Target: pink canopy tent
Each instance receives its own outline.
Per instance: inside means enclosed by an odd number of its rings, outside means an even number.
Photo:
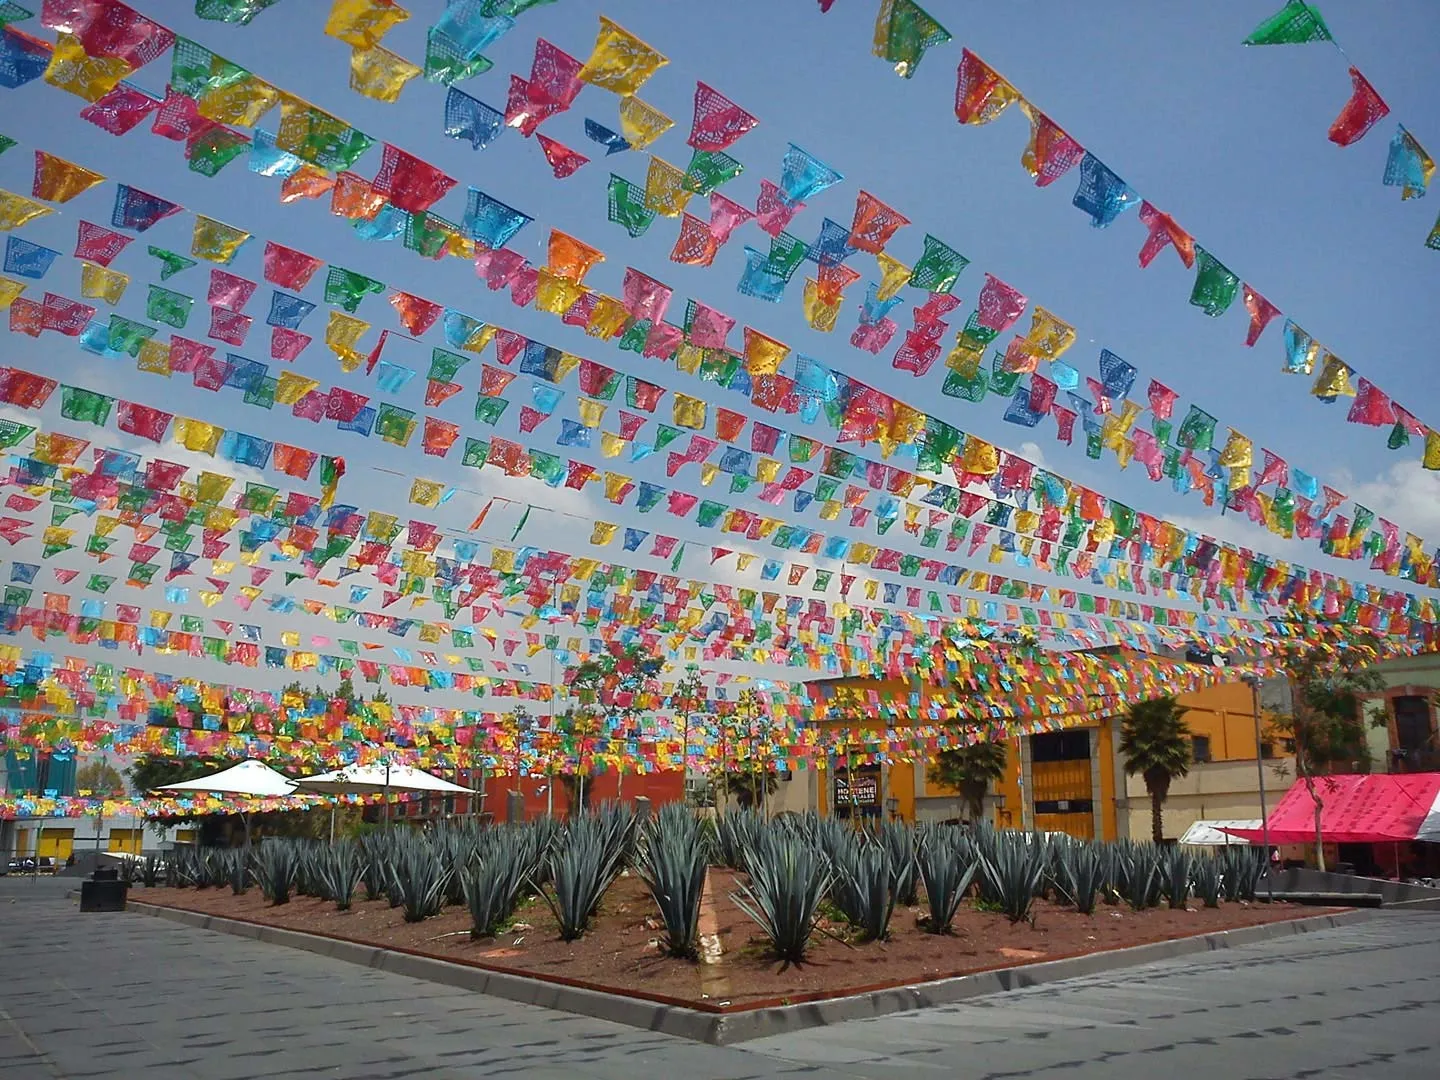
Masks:
[[[1323,840],[1333,843],[1375,843],[1423,840],[1440,843],[1440,772],[1400,775],[1368,775],[1348,774],[1316,778],[1317,791],[1323,802],[1321,829]],[[1269,815],[1269,841],[1276,845],[1314,842],[1314,804],[1304,782],[1298,779]],[[1226,833],[1259,843],[1264,835],[1259,828],[1224,827]]]

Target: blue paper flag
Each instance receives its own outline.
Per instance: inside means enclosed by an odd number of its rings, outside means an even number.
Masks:
[[[1123,213],[1139,204],[1140,196],[1122,179],[1088,151],[1081,161],[1079,185],[1072,201],[1073,205],[1091,217],[1093,227],[1105,228]]]
[[[43,279],[60,252],[35,244],[16,235],[12,235],[7,238],[5,257],[3,266],[6,273],[37,280]]]
[[[497,138],[503,129],[504,113],[452,86],[448,90],[444,113],[444,134],[449,137],[469,142],[475,150],[483,150]]]
[[[637,550],[641,544],[650,534],[646,531],[628,527],[625,530],[623,544],[625,550],[633,552]]]
[[[414,370],[402,365],[385,360],[381,360],[378,365],[376,377],[378,386],[381,390],[391,393],[399,392],[416,374]]]
[[[1423,149],[1402,125],[1398,125],[1396,133],[1391,142],[1382,182],[1389,186],[1402,186],[1404,198],[1416,198],[1425,196],[1433,164],[1426,170],[1427,158]]]
[[[442,328],[447,343],[453,348],[463,348],[473,335],[485,325],[482,321],[469,316],[453,308],[446,308],[442,318]]]
[[[902,303],[902,297],[895,296],[883,301],[878,299],[879,284],[871,281],[868,286],[866,298],[862,309],[861,320],[862,324],[871,325],[878,324],[896,306]]]
[[[464,225],[469,236],[492,250],[501,248],[525,225],[532,220],[530,216],[507,205],[472,187],[469,191]]]
[[[629,150],[631,145],[624,137],[593,120],[587,118],[584,122],[584,130],[587,137],[606,148],[606,156]]]
[[[850,230],[845,226],[827,217],[823,221],[819,235],[815,243],[807,247],[806,258],[823,266],[832,266],[842,263],[858,250],[849,245]]]
[[[1136,368],[1109,350],[1102,349],[1099,360],[1099,370],[1102,384],[1110,397],[1119,399],[1127,396],[1133,384],[1136,374]]]
[[[178,212],[183,208],[179,205],[121,183],[118,187],[111,221],[113,227],[129,229],[143,233],[159,221]]]
[[[543,383],[535,383],[531,385],[534,408],[547,416],[552,414],[564,396],[564,392],[554,386]]]
[[[337,426],[339,430],[356,432],[368,438],[371,434],[376,417],[376,409],[370,405],[361,408],[350,421],[338,421]]]
[[[393,241],[403,236],[410,221],[410,215],[400,208],[387,204],[371,219],[357,219],[352,222],[352,227],[357,236],[366,241],[377,242]]]
[[[269,177],[287,178],[300,169],[304,163],[300,158],[278,147],[275,135],[257,127],[254,132],[248,161],[249,171]]]
[[[267,323],[272,326],[293,330],[298,330],[306,317],[316,308],[315,304],[302,298],[278,291],[273,291]]]
[[[127,357],[128,353],[122,349],[111,349],[110,344],[110,330],[108,320],[92,320],[79,335],[78,342],[79,347],[89,353],[108,359],[119,359]]]
[[[778,303],[782,298],[787,283],[786,278],[769,270],[769,255],[747,245],[744,249],[746,255],[747,265],[737,286],[737,292],[773,303]]]
[[[0,34],[0,88],[15,89],[40,77],[48,67],[52,51],[44,44],[31,42],[6,27]]]
[[[781,164],[781,177],[778,187],[790,201],[801,202],[843,180],[844,176],[791,142]]]
[[[664,495],[665,488],[646,481],[641,481],[638,488],[637,509],[641,512],[648,512],[658,504]]]
[[[433,25],[433,29],[443,34],[455,44],[466,59],[472,59],[514,27],[515,19],[505,14],[489,14],[497,8],[493,0],[449,0],[447,7]]]
[[[1027,427],[1036,427],[1043,415],[1030,407],[1030,392],[1028,387],[1018,386],[1003,417],[1005,421]]]
[[[562,418],[562,431],[557,440],[558,445],[582,447],[589,447],[591,443],[591,430],[577,421]]]
[[[227,460],[260,469],[267,468],[274,445],[271,441],[252,435],[230,430],[222,438],[220,446],[221,455]]]

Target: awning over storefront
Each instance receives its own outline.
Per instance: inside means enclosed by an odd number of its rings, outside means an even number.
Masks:
[[[1247,840],[1235,834],[1234,830],[1259,830],[1262,823],[1260,819],[1197,821],[1190,825],[1178,841],[1180,845],[1195,846],[1222,846],[1234,844],[1248,844]]]
[[[1395,842],[1420,839],[1440,843],[1440,772],[1400,775],[1341,775],[1316,778],[1316,790],[1323,803],[1321,829],[1323,840],[1333,843]],[[1297,780],[1271,813],[1269,820],[1269,840],[1274,845],[1314,842],[1314,803],[1303,780]],[[1260,827],[1244,828],[1226,825],[1224,832],[1255,842],[1263,840]]]

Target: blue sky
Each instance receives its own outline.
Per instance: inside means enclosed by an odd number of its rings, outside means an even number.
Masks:
[[[677,121],[652,150],[683,169],[695,79],[705,80],[761,119],[730,151],[747,169],[723,191],[752,207],[762,177],[776,179],[787,142],[796,142],[846,175],[845,182],[814,198],[789,231],[810,240],[826,215],[848,224],[858,190],[867,189],[912,219],[888,250],[910,263],[928,230],[972,259],[954,292],[966,303],[951,319],[957,330],[989,270],[1077,327],[1080,340],[1065,358],[1087,374],[1103,345],[1181,394],[1265,446],[1431,541],[1440,540],[1440,478],[1418,470],[1418,446],[1387,452],[1384,431],[1344,424],[1344,403],[1326,407],[1308,396],[1306,381],[1282,374],[1279,322],[1250,350],[1241,305],[1215,320],[1186,305],[1192,277],[1168,251],[1142,272],[1135,259],[1145,235],[1134,213],[1102,232],[1070,205],[1073,178],[1037,190],[1017,162],[1029,130],[1017,109],[986,128],[960,128],[951,109],[961,46],[975,50],[1090,150],[1329,347],[1434,425],[1432,300],[1440,255],[1423,247],[1438,197],[1404,203],[1379,181],[1395,119],[1440,151],[1440,100],[1433,95],[1431,43],[1440,39],[1440,9],[1429,3],[1324,3],[1330,27],[1393,110],[1361,144],[1340,150],[1325,135],[1350,90],[1343,59],[1328,45],[1246,50],[1239,43],[1272,3],[931,5],[956,39],[931,51],[909,81],[869,54],[876,3],[839,0],[827,16],[810,2],[703,4],[565,2],[529,11],[488,53],[496,66],[460,88],[503,109],[510,72],[527,75],[537,36],[584,60],[604,13],[670,57],[639,95]],[[605,181],[611,170],[643,185],[647,158],[635,151],[608,158],[581,133],[585,117],[616,128],[616,97],[592,87],[540,130],[593,159],[570,179],[553,180],[537,145],[509,129],[483,153],[441,134],[445,88],[414,80],[395,105],[371,101],[347,89],[349,47],[322,34],[327,4],[286,0],[243,28],[196,20],[190,2],[138,3],[139,9],[266,79],[439,166],[460,183],[435,210],[458,221],[471,184],[535,217],[512,245],[539,264],[552,224],[608,252],[586,283],[616,295],[627,264],[674,286],[676,318],[692,295],[830,365],[1140,509],[1339,574],[1356,567],[1275,539],[1129,471],[1055,442],[1051,420],[1032,431],[1004,423],[1001,398],[975,405],[939,396],[943,364],[919,380],[889,367],[894,343],[875,358],[847,344],[864,283],[851,289],[836,334],[812,332],[801,319],[799,275],[778,306],[736,294],[745,245],[766,246],[754,225],[741,228],[708,270],[668,262],[678,222],[662,218],[638,241],[605,220]],[[257,234],[229,269],[258,281],[264,237],[687,393],[699,384],[487,292],[462,261],[427,262],[395,245],[365,243],[320,203],[278,204],[276,184],[233,164],[211,181],[187,171],[180,146],[140,129],[118,140],[79,120],[80,100],[39,82],[7,93],[0,129],[23,144],[0,159],[0,188],[27,193],[32,149],[47,150]],[[237,405],[235,390],[220,397],[79,352],[69,341],[1,336],[5,361],[148,404],[349,458],[341,501],[464,526],[491,495],[669,533],[691,542],[747,549],[687,522],[610,507],[593,486],[585,495],[482,473],[408,450]],[[468,420],[479,365],[461,372],[467,390],[436,411],[423,408],[424,371],[437,330],[420,346],[387,347],[386,358],[419,371],[397,403],[461,423],[465,434],[488,435]],[[188,250],[190,218],[160,223],[114,263],[136,279],[118,311],[143,318],[144,283],[157,277],[145,244]],[[520,541],[665,570],[669,563],[588,545],[577,520],[535,513]],[[22,232],[69,255],[78,219],[107,222],[114,187],[107,183]],[[579,451],[591,463],[762,511],[766,505],[701,486],[693,466],[667,482],[661,454],[632,467]],[[359,373],[345,376],[321,342],[323,310],[304,327],[318,339],[293,367],[328,384],[373,391]],[[439,4],[423,2],[384,44],[418,63]],[[457,485],[457,496],[438,513],[404,506],[411,473]],[[265,360],[267,285],[247,309],[258,317],[245,353]],[[64,259],[45,286],[78,297],[78,264]],[[396,326],[388,304],[371,297],[358,313],[379,328]],[[133,80],[158,93],[170,66],[168,54]],[[204,264],[166,284],[204,297]],[[519,377],[501,434],[510,436],[530,379]],[[486,531],[504,541],[520,511],[501,508]],[[141,596],[117,586],[113,599],[164,607],[156,586]],[[736,395],[714,390],[711,401],[766,419]],[[554,418],[521,442],[545,447],[559,431]],[[305,633],[358,636],[327,622],[304,620]],[[819,523],[810,512],[802,523],[874,542],[875,535]],[[695,552],[682,571],[708,577],[708,559]],[[253,622],[227,602],[204,615]],[[368,177],[379,167],[378,145],[355,168]],[[193,673],[219,681],[227,669],[204,662]],[[575,416],[573,379],[557,416]],[[873,278],[873,260],[861,254],[853,263]],[[104,445],[134,445],[111,429]],[[195,462],[168,445],[161,456]]]

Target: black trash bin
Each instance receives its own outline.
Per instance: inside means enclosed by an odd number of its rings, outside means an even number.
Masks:
[[[128,884],[120,880],[117,869],[97,869],[91,877],[81,881],[80,911],[85,912],[125,911],[126,907]]]

